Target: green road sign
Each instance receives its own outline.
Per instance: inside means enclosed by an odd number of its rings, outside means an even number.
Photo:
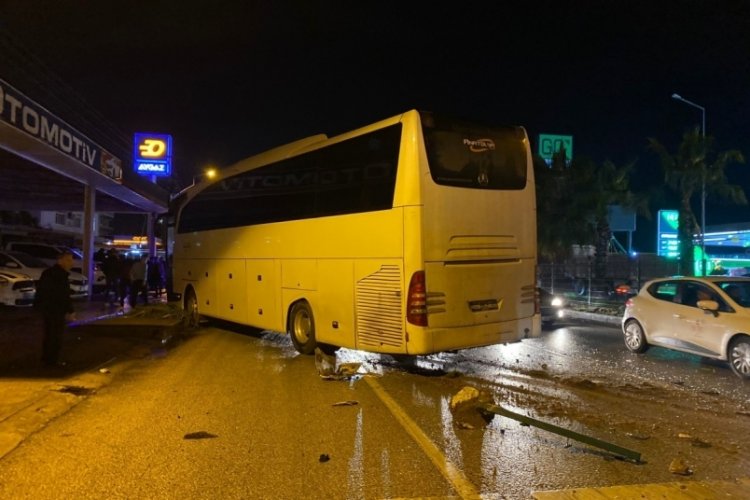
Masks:
[[[553,155],[563,149],[565,150],[566,160],[569,161],[573,158],[573,137],[568,135],[539,134],[538,149],[538,154],[544,159],[548,161],[552,160]]]

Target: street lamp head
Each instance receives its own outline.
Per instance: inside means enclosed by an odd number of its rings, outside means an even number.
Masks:
[[[684,100],[683,99],[679,94],[675,93],[673,93],[671,97],[674,99],[680,100]]]

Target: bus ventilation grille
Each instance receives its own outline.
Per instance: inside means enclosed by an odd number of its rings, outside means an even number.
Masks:
[[[402,279],[399,267],[394,265],[384,265],[376,272],[364,278],[357,283],[356,292],[357,336],[357,344],[361,348],[386,346],[403,347],[403,328],[402,299],[400,295]]]

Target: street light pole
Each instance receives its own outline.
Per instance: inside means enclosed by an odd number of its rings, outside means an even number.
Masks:
[[[702,253],[701,258],[701,271],[702,275],[706,275],[705,231],[706,227],[705,222],[705,211],[706,189],[706,170],[705,159],[704,157],[702,176],[701,207],[701,249]],[[682,97],[679,94],[675,93],[671,95],[673,99],[678,100],[700,110],[702,114],[702,127],[701,125],[702,136],[705,146],[705,107],[699,105]]]
[[[209,167],[201,173],[193,176],[191,185],[187,186],[178,192],[170,195],[170,201],[178,197],[187,191],[192,188],[205,177],[210,180],[215,178],[218,172],[216,168],[212,167]]]

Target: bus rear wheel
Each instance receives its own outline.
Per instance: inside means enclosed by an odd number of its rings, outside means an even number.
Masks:
[[[317,343],[315,337],[315,329],[313,313],[309,304],[303,300],[294,304],[290,310],[288,328],[294,347],[299,353],[308,355],[314,353]]]
[[[191,328],[198,328],[200,321],[200,315],[198,309],[198,305],[197,298],[195,292],[191,289],[186,293],[184,305],[186,317],[187,326]]]

